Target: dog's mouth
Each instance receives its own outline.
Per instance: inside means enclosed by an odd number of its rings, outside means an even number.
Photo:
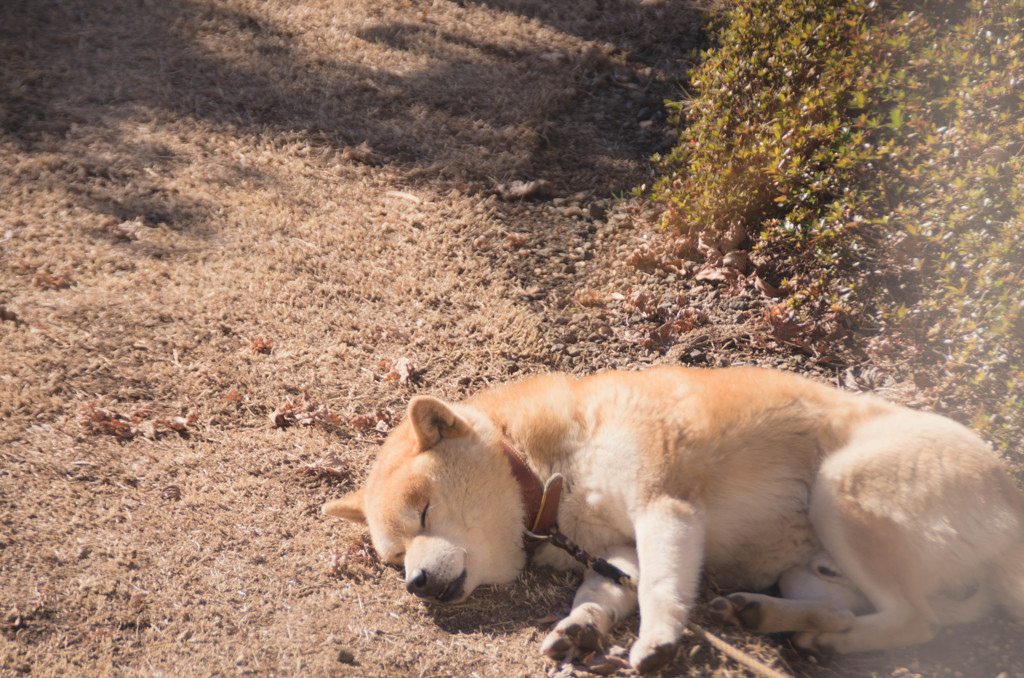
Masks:
[[[433,602],[451,602],[455,600],[461,600],[466,596],[462,593],[466,587],[466,570],[462,569],[462,574],[452,580],[445,582],[441,582],[431,578],[423,569],[415,570],[414,577],[405,585],[409,592],[420,598]]]
[[[463,597],[464,586],[467,574],[465,568],[457,578],[447,583],[434,597],[436,601],[445,603],[460,599]]]
[[[424,570],[417,570],[412,573],[405,586],[409,592],[425,600],[436,602],[446,603],[464,598],[464,591],[467,572],[464,568],[459,576],[446,582],[439,581]]]

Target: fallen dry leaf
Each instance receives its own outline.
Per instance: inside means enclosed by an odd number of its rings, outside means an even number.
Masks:
[[[349,423],[352,428],[358,431],[365,431],[371,429],[381,431],[383,427],[385,429],[390,429],[391,415],[387,411],[380,409],[376,409],[372,415],[361,415],[352,419]]]
[[[161,490],[160,496],[166,500],[177,501],[181,499],[182,493],[180,487],[176,485],[169,485]]]
[[[15,603],[5,617],[2,623],[0,623],[0,628],[6,632],[16,631],[26,627],[23,622],[23,616],[18,605]]]
[[[253,340],[249,348],[249,351],[254,354],[268,354],[272,352],[274,345],[274,341],[264,338],[261,334]]]
[[[699,253],[697,245],[692,237],[676,237],[665,244],[666,252],[677,258],[690,258]]]
[[[660,263],[660,257],[649,245],[645,243],[636,248],[632,253],[627,256],[625,260],[626,264],[640,271],[650,271],[659,267]]]
[[[9,309],[5,306],[0,306],[0,321],[6,321],[13,322],[17,325],[19,325],[23,322],[18,314],[14,311]]]
[[[736,270],[741,273],[745,272],[749,266],[750,260],[749,256],[745,250],[735,250],[725,254],[722,258],[722,265]]]
[[[166,428],[180,433],[185,431],[189,424],[195,421],[195,415],[189,417],[175,416],[162,419],[161,420]]]
[[[768,283],[758,275],[755,275],[753,279],[753,284],[756,290],[769,297],[778,298],[786,296],[786,292],[783,290]]]
[[[522,232],[514,232],[508,234],[505,239],[505,243],[510,247],[521,247],[529,242],[530,234]]]
[[[382,381],[393,381],[397,380],[401,384],[407,384],[410,380],[415,378],[419,371],[409,358],[404,357],[396,359],[387,359],[378,363],[378,369],[386,370],[386,374],[382,377]]]
[[[49,273],[41,270],[35,273],[32,280],[32,286],[47,289],[66,289],[74,284],[70,277],[70,268],[66,267],[55,275]]]
[[[766,312],[766,320],[770,330],[776,338],[797,343],[799,345],[803,345],[807,342],[800,336],[807,332],[812,326],[811,322],[801,323],[797,322],[794,311],[783,303],[779,303],[770,307]]]
[[[686,309],[683,317],[666,323],[646,331],[646,337],[639,342],[647,348],[660,350],[676,344],[682,336],[701,324],[704,319],[700,313],[692,309]]]
[[[582,307],[598,307],[604,305],[604,299],[600,293],[590,288],[585,287],[577,290],[573,295],[573,299],[576,304]]]
[[[365,163],[371,163],[375,158],[374,152],[367,141],[364,141],[355,147],[345,146],[341,154],[342,159],[348,161],[355,161]]]
[[[553,188],[553,184],[549,181],[541,179],[540,180],[524,181],[514,181],[509,184],[501,184],[497,185],[495,190],[503,200],[522,200],[528,197],[546,194],[551,192]]]
[[[532,298],[537,296],[541,294],[542,288],[538,285],[535,284],[530,286],[523,290],[520,296],[527,298]]]
[[[197,376],[214,384],[220,385],[222,384],[222,380],[219,376],[208,371],[209,370],[201,369],[196,372]]]
[[[291,401],[287,401],[276,408],[270,413],[269,418],[273,427],[282,428],[294,425],[307,426],[319,426],[330,429],[336,428],[342,425],[341,419],[334,414],[324,405],[318,405],[309,400],[308,395],[304,391],[304,400],[300,403],[295,403]]]
[[[90,433],[113,435],[120,438],[129,439],[139,435],[151,440],[156,438],[160,432],[172,431],[183,435],[187,433],[187,427],[196,421],[196,415],[180,416],[169,416],[154,412],[152,404],[134,408],[128,416],[108,408],[102,408],[93,403],[87,403],[78,410],[78,420],[83,429]]]
[[[329,476],[347,478],[351,475],[349,470],[345,462],[333,453],[330,453],[315,462],[299,466],[298,470],[303,473],[318,476]]]
[[[292,401],[287,401],[280,405],[270,413],[269,418],[274,427],[284,427],[289,426],[297,422],[295,412],[296,406]]]
[[[737,220],[731,223],[724,234],[719,237],[717,245],[721,252],[726,253],[736,250],[747,237],[747,231],[742,222]]]
[[[93,403],[88,403],[79,410],[78,415],[79,424],[88,432],[108,434],[123,438],[133,438],[137,433],[131,419],[115,411],[98,407]]]
[[[698,271],[694,276],[694,280],[709,282],[715,282],[730,283],[736,280],[740,274],[736,269],[728,267],[706,266]]]
[[[106,221],[100,226],[101,230],[105,231],[117,239],[132,242],[140,240],[145,232],[146,224],[139,218],[129,221],[124,221],[119,223],[112,219]]]
[[[649,317],[657,314],[658,300],[642,290],[630,290],[625,299],[625,305],[631,307],[646,317]]]
[[[329,569],[330,574],[335,576],[349,572],[350,566],[357,565],[366,568],[380,569],[382,564],[371,542],[367,537],[348,539],[341,550],[334,551]]]
[[[585,669],[591,673],[604,676],[613,674],[621,669],[629,669],[629,664],[625,649],[619,646],[613,646],[605,651],[594,652],[584,657],[582,663]]]

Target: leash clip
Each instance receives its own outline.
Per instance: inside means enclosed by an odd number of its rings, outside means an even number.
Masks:
[[[550,534],[543,534],[534,532],[528,529],[524,529],[524,535],[529,541],[534,542],[548,542],[552,539]]]

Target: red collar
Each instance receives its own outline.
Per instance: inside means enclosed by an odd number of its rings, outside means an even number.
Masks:
[[[532,553],[546,539],[533,537],[530,533],[546,537],[557,524],[557,511],[563,483],[561,475],[554,475],[545,486],[529,466],[524,456],[507,439],[502,438],[502,447],[511,466],[513,475],[520,487],[526,514],[524,545],[527,551]]]

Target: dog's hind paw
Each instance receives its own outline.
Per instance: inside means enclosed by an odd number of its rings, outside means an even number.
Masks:
[[[793,634],[792,641],[794,646],[817,657],[820,663],[828,663],[834,656],[838,654],[835,647],[829,641],[830,636],[834,638],[837,634],[817,631],[804,631]]]
[[[713,618],[720,623],[740,626],[749,630],[758,630],[762,620],[761,602],[757,600],[749,598],[742,593],[734,593],[724,597],[717,597],[709,603],[709,611]]]
[[[590,623],[575,622],[570,617],[561,621],[546,637],[542,645],[542,650],[546,656],[557,661],[568,660],[600,648],[603,642],[603,636],[596,626]]]

